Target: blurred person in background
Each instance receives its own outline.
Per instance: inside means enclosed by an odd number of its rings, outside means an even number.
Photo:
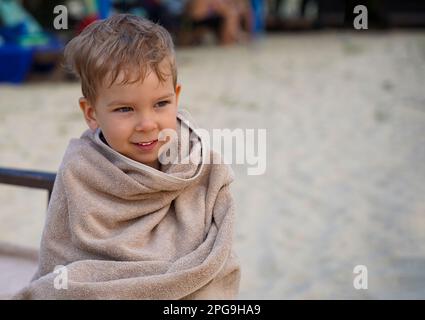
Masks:
[[[222,23],[220,27],[220,44],[226,45],[249,40],[252,30],[252,9],[249,1],[245,0],[191,0],[188,5],[188,16],[195,21],[203,21],[209,19],[214,22],[217,18],[221,19]]]

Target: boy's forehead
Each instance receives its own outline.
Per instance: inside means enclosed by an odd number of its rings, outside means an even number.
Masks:
[[[117,76],[115,80],[111,83],[112,79],[112,73],[107,75],[102,83],[102,88],[107,90],[116,89],[121,90],[125,88],[137,87],[142,86],[148,86],[152,89],[156,88],[159,89],[170,86],[170,84],[172,88],[173,82],[172,75],[164,75],[164,81],[161,81],[153,70],[148,69],[145,74],[134,72],[130,72],[120,71]]]
[[[160,82],[156,73],[154,69],[150,66],[129,65],[131,66],[124,66],[116,75],[116,71],[112,70],[107,73],[103,80],[102,85],[110,86],[114,85],[119,86],[126,83],[140,82],[143,83],[147,77],[149,81]],[[165,82],[172,81],[172,74],[171,61],[168,59],[164,59],[157,65],[157,69],[164,78]]]
[[[120,73],[112,85],[106,81],[99,88],[98,93],[98,101],[102,104],[108,104],[112,101],[123,99],[122,100],[130,101],[141,98],[155,99],[170,93],[174,93],[174,89],[172,76],[167,76],[164,81],[160,81],[160,80],[153,70],[145,75],[144,79],[140,78],[138,81],[134,74],[133,76],[127,78],[124,72]],[[128,83],[123,83],[123,80],[128,80]]]

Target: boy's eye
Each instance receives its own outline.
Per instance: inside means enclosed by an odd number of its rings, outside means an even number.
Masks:
[[[165,107],[168,103],[169,105],[170,101],[161,101],[157,103],[157,106],[160,107]]]
[[[121,107],[114,110],[116,112],[125,113],[123,112],[128,112],[132,111],[132,108],[130,107],[125,106],[127,107]]]

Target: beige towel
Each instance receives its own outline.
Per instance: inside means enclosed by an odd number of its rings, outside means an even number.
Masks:
[[[101,141],[98,131],[94,132],[87,130],[79,139],[71,139],[58,172],[49,206],[41,243],[38,269],[31,283],[16,295],[17,299],[237,299],[240,276],[240,266],[232,248],[234,215],[234,203],[228,187],[233,179],[233,172],[227,164],[207,164],[203,156],[207,153],[212,157],[218,157],[217,153],[206,149],[204,141],[196,134],[189,149],[194,159],[202,159],[198,163],[164,165],[160,171],[131,160],[114,151]],[[183,131],[193,133],[194,126],[180,113],[177,119],[178,134]],[[179,139],[174,141],[180,150],[183,145]],[[66,266],[58,271],[54,272],[55,266]],[[67,289],[63,284],[67,275]]]

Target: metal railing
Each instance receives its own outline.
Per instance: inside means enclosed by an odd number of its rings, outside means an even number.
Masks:
[[[44,189],[48,191],[48,203],[50,199],[56,175],[55,173],[46,172],[40,171],[26,170],[20,169],[4,168],[0,167],[0,183],[12,185],[16,186],[20,186],[33,188]]]

